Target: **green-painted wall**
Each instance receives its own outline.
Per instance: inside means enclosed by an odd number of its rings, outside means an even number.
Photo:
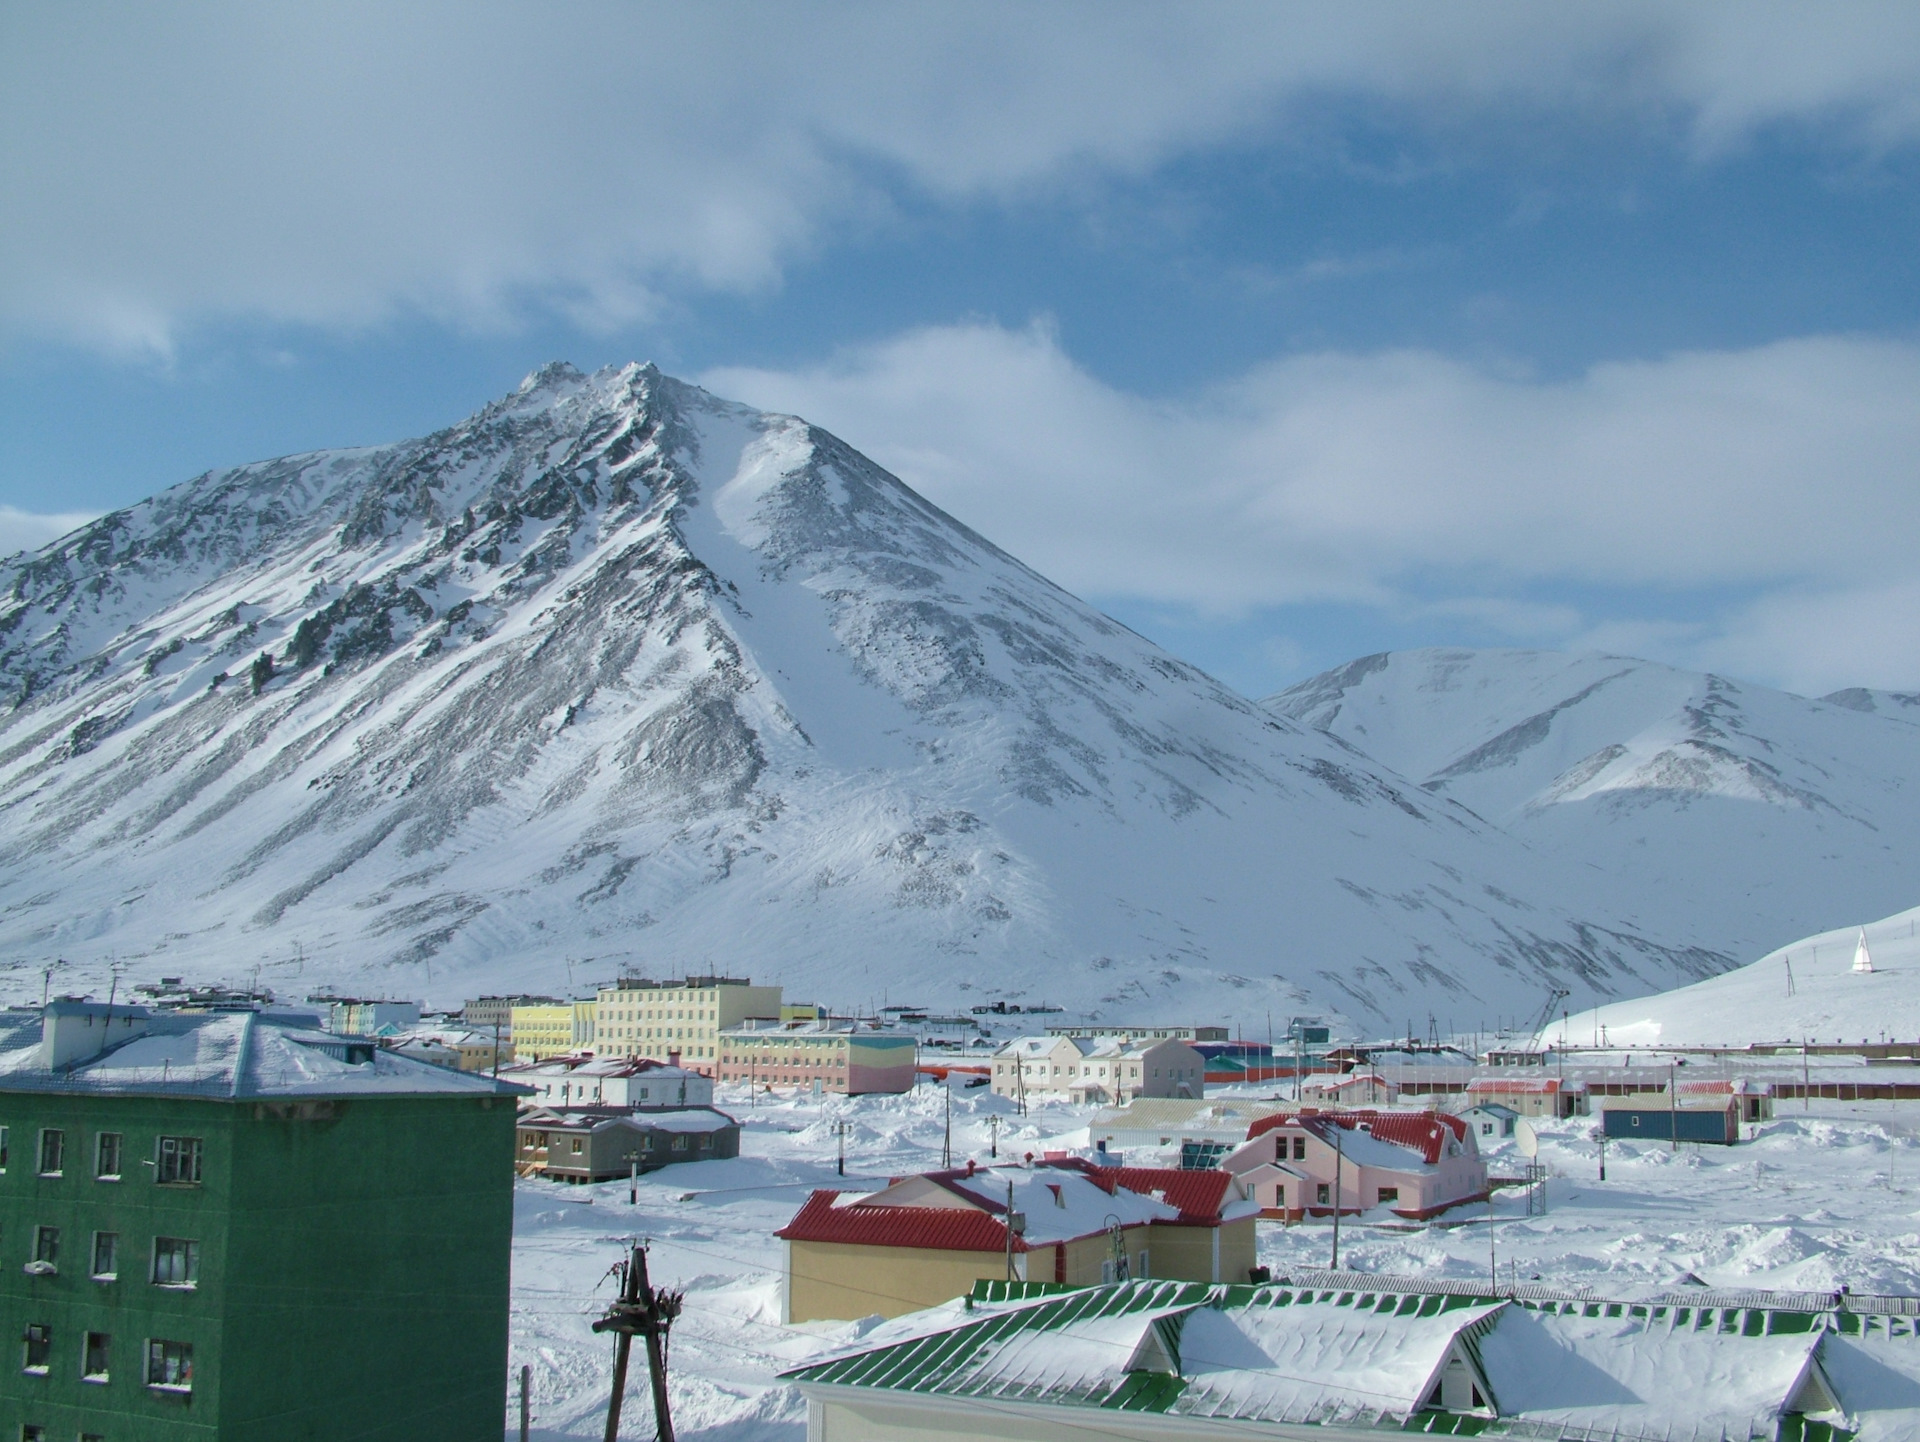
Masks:
[[[400,1096],[313,1103],[266,1103],[0,1092],[0,1124],[9,1127],[9,1157],[0,1181],[0,1439],[11,1442],[28,1422],[67,1442],[89,1431],[116,1442],[219,1438],[226,1442],[342,1442],[343,1438],[492,1441],[504,1432],[514,1106],[511,1098]],[[145,1387],[145,1339],[159,1336],[193,1343],[195,1377],[190,1401]],[[204,1138],[203,1183],[197,1187],[156,1186],[151,1162],[163,1133]],[[188,1237],[200,1242],[198,1286],[188,1292],[150,1283],[154,1236]],[[85,1331],[113,1336],[113,1372],[105,1385],[80,1380]],[[88,1275],[93,1231],[120,1233],[119,1280],[97,1284]],[[53,1327],[52,1367],[46,1377],[23,1373],[25,1327],[33,1321]],[[38,1132],[52,1125],[67,1132],[67,1160],[59,1179],[34,1174]],[[26,1275],[38,1225],[63,1228],[58,1276]],[[103,1130],[124,1134],[123,1181],[93,1178],[95,1137]]]

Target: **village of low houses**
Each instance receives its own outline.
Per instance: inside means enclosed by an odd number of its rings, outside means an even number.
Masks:
[[[1002,1002],[944,1018],[907,1005],[847,1016],[745,977],[627,977],[580,997],[482,997],[441,1016],[408,1001],[312,995],[290,1020],[270,997],[162,981],[137,996],[138,1027],[175,1032],[211,1015],[252,1008],[306,1046],[375,1049],[418,1075],[458,1073],[515,1102],[507,1404],[530,1438],[600,1437],[615,1389],[608,1269],[642,1245],[653,1284],[676,1299],[664,1392],[679,1437],[827,1442],[917,1438],[1352,1438],[1400,1431],[1564,1439],[1920,1439],[1920,1048],[1889,1043],[1682,1051],[1551,1048],[1522,1028],[1497,1038],[1343,1038],[1315,1018],[1132,1027]],[[652,1435],[646,1407],[630,1405],[624,1436]]]

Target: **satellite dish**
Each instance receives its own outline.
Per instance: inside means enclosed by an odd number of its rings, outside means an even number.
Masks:
[[[1537,1157],[1539,1143],[1537,1133],[1531,1124],[1526,1119],[1515,1119],[1514,1133],[1517,1150],[1524,1156],[1530,1159]]]

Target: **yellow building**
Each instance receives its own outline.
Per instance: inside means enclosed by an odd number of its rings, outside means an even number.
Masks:
[[[625,978],[599,989],[594,1021],[594,1048],[599,1055],[636,1056],[665,1059],[677,1051],[681,1065],[709,1076],[716,1074],[722,1031],[754,1018],[778,1018],[781,1007],[781,987],[754,985],[749,979],[715,976],[690,976],[681,981]]]
[[[580,1044],[575,1040],[576,1008],[574,1003],[521,1005],[511,1008],[511,1025],[512,1056],[519,1061],[539,1060],[576,1050]]]
[[[964,1296],[978,1279],[1012,1279],[1088,1286],[1128,1276],[1214,1283],[1246,1283],[1256,1265],[1255,1220],[1259,1207],[1236,1179],[1221,1171],[1091,1168],[1083,1164],[985,1169],[969,1167],[896,1179],[876,1193],[815,1192],[791,1221],[776,1233],[784,1244],[783,1321],[842,1320],[871,1315],[896,1316]],[[1009,1238],[1004,1218],[1010,1190],[1016,1224]]]

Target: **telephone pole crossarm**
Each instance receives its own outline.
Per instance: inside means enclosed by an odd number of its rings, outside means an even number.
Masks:
[[[635,1244],[628,1261],[615,1265],[622,1282],[621,1294],[603,1317],[591,1323],[593,1332],[613,1332],[616,1336],[616,1354],[605,1441],[617,1442],[631,1342],[636,1334],[644,1340],[659,1442],[674,1442],[666,1378],[666,1342],[671,1325],[682,1309],[684,1293],[655,1291],[648,1278],[645,1247]]]

